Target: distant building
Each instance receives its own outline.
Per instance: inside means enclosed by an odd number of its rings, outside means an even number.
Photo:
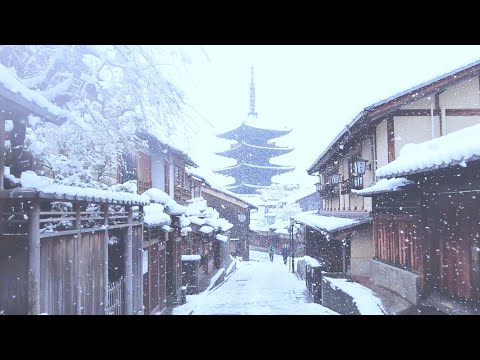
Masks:
[[[219,135],[217,137],[238,141],[231,148],[226,151],[215,153],[219,155],[236,159],[238,164],[214,172],[234,177],[235,183],[227,187],[232,192],[239,194],[256,194],[258,189],[271,185],[271,180],[272,176],[292,171],[294,167],[276,165],[269,162],[270,158],[291,152],[293,148],[275,146],[270,140],[287,134],[292,130],[284,130],[284,131],[264,129],[248,125],[243,122],[240,126],[235,129]],[[255,111],[255,89],[253,79],[253,67],[250,90],[250,111],[248,114],[248,120],[256,120],[258,115]]]
[[[317,210],[320,208],[320,204],[321,198],[319,194],[320,193],[316,191],[308,195],[302,197],[295,201],[300,207],[303,211],[310,211]]]

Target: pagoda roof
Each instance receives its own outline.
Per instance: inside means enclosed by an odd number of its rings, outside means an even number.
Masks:
[[[242,155],[243,151],[247,149],[262,151],[266,153],[275,153],[278,155],[269,155],[272,156],[276,156],[287,153],[292,152],[293,148],[286,147],[268,146],[261,146],[249,144],[243,141],[235,146],[227,150],[215,153],[216,155],[220,155],[232,157],[236,155]]]
[[[268,187],[269,186],[259,186],[250,184],[240,183],[241,184],[236,184],[228,186],[226,186],[227,189],[232,192],[238,194],[256,194],[258,189],[262,189]]]
[[[234,140],[248,139],[257,138],[270,139],[279,137],[287,134],[291,132],[291,130],[276,130],[259,128],[248,125],[243,123],[235,129],[229,131],[221,134],[217,135],[217,137]]]
[[[218,173],[227,172],[231,170],[237,170],[237,169],[242,171],[246,168],[262,169],[264,171],[272,170],[273,171],[290,171],[295,169],[295,167],[284,166],[278,165],[270,164],[270,166],[265,166],[250,164],[242,162],[236,165],[231,166],[226,168],[214,171]]]

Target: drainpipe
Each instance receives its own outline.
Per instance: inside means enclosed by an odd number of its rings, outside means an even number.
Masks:
[[[432,135],[432,139],[434,139],[435,138],[434,129],[435,122],[434,117],[434,100],[432,97],[431,108],[431,119]]]
[[[445,106],[441,106],[441,111],[440,113],[442,125],[442,135],[446,135],[447,133],[447,121],[445,109]]]

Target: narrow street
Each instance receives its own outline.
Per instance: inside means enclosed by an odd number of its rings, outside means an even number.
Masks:
[[[318,304],[309,303],[308,296],[304,281],[298,279],[296,275],[289,272],[288,264],[284,265],[281,256],[275,255],[274,261],[270,262],[268,253],[250,251],[250,261],[246,262],[237,261],[237,269],[229,276],[223,284],[211,291],[207,291],[197,295],[188,295],[186,304],[173,308],[173,315],[301,315],[327,315],[336,313]]]

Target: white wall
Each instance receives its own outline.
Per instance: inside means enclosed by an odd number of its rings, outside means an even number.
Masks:
[[[395,152],[395,158],[398,158],[401,150],[406,144],[413,143],[418,144],[432,139],[432,122],[430,116],[403,116],[399,117],[394,117]],[[434,134],[435,138],[440,137],[440,131],[439,116],[434,116]],[[389,152],[386,147],[384,151]]]
[[[352,236],[351,247],[351,273],[357,275],[362,275],[369,276],[370,262],[374,255],[373,230],[373,226],[367,226],[366,228],[355,232]]]
[[[383,120],[376,128],[376,141],[377,163],[377,168],[388,164],[388,154],[387,131],[387,120]]]
[[[157,188],[163,191],[165,191],[165,185],[164,158],[162,155],[155,153],[151,156],[152,165],[151,167],[152,175],[152,187]]]
[[[447,109],[451,109],[480,108],[479,80],[477,76],[468,80],[462,82],[454,86],[449,87],[447,90],[440,94],[440,106],[443,106]]]
[[[444,135],[460,130],[466,127],[472,126],[477,124],[480,123],[480,116],[446,116],[446,126],[444,126]]]
[[[402,107],[402,109],[430,109],[431,105],[431,99],[433,99],[433,97],[432,96],[429,100],[428,97],[427,97],[414,102],[409,104]]]

